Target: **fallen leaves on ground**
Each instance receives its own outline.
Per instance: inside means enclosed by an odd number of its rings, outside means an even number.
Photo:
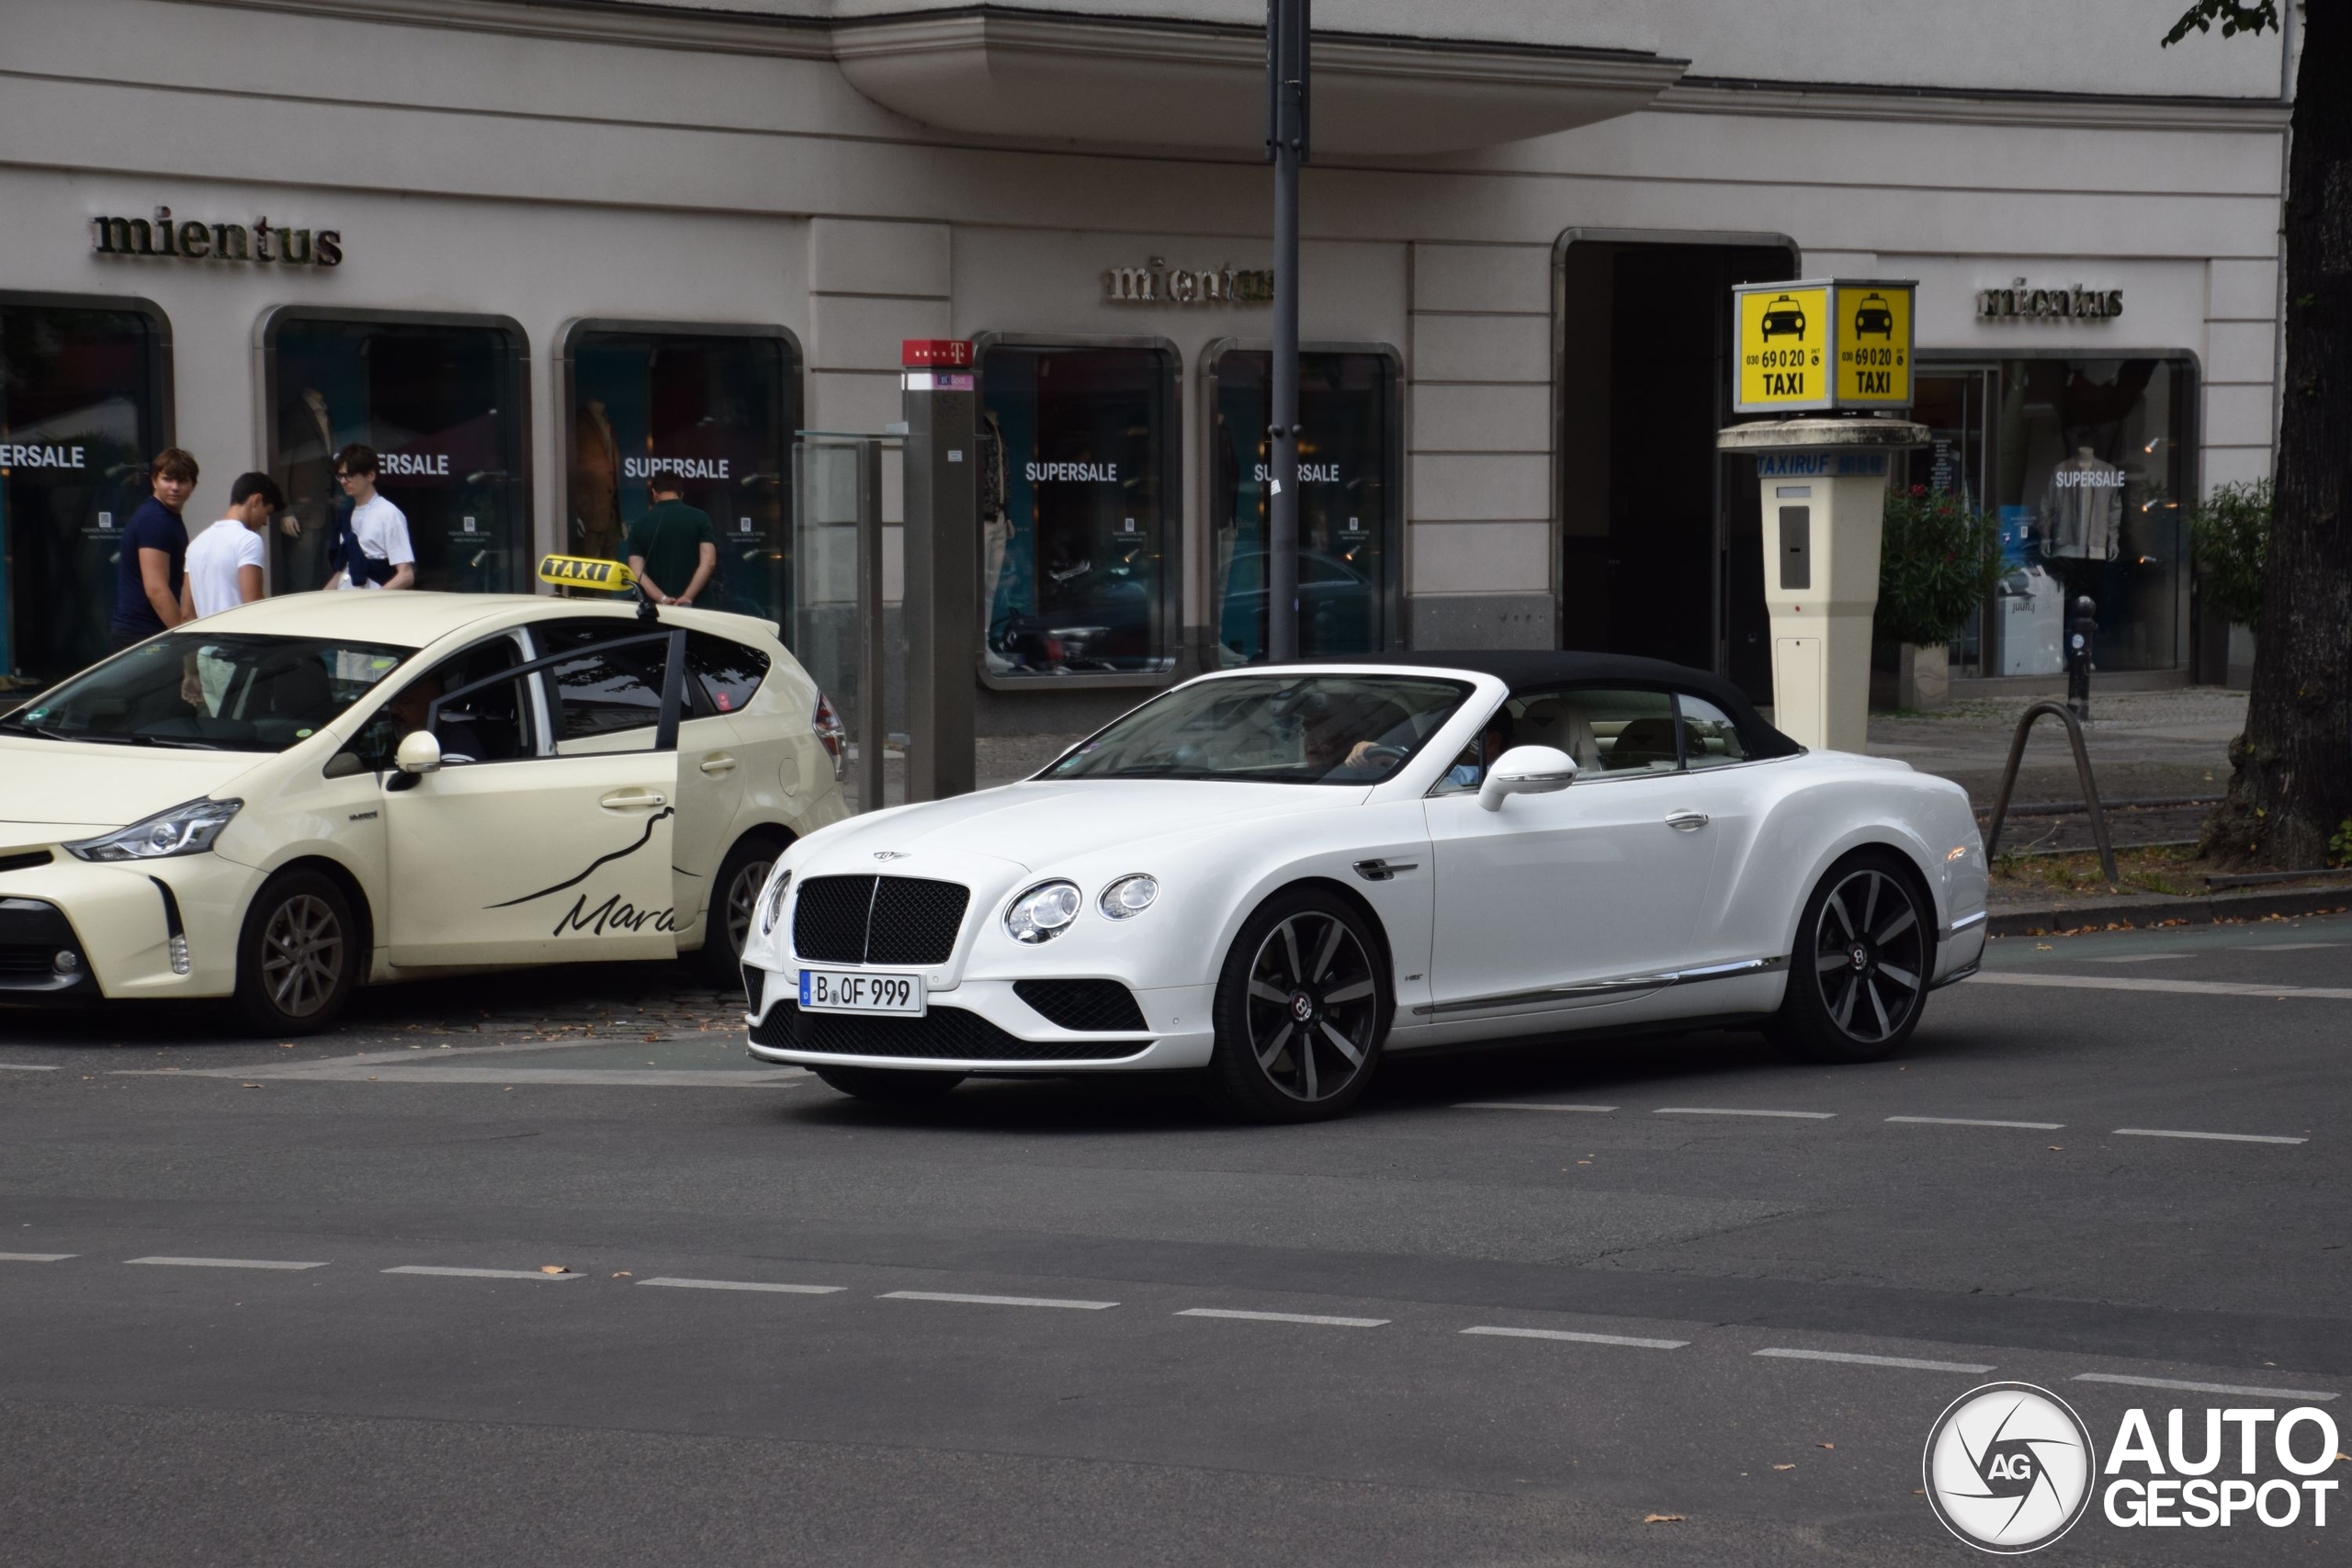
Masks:
[[[1651,1513],[1645,1516],[1643,1522],[1646,1524],[1652,1524],[1663,1522],[1684,1522],[1686,1516],[1679,1514]]]
[[[1816,1446],[1824,1450],[1834,1450],[1836,1446],[1833,1442],[1819,1442]]]
[[[1794,1462],[1789,1463],[1776,1463],[1770,1468],[1781,1472],[1791,1471],[1796,1468]]]
[[[566,1266],[550,1264],[540,1266],[538,1271],[544,1274],[552,1275],[561,1275],[571,1272]]]

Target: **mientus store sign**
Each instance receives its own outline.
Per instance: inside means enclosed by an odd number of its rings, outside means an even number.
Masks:
[[[151,219],[100,215],[91,220],[93,253],[101,255],[331,267],[339,266],[344,258],[340,231],[274,226],[266,217],[256,218],[251,224],[175,219],[170,207],[157,207]]]
[[[1163,258],[1155,256],[1143,267],[1111,267],[1102,274],[1105,302],[1123,304],[1172,304],[1182,306],[1234,304],[1244,305],[1272,304],[1275,274],[1270,269],[1235,269],[1227,265],[1212,270],[1169,265]]]

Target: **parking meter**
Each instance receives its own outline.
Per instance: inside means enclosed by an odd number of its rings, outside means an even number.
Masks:
[[[1860,752],[1866,744],[1872,625],[1879,587],[1883,507],[1891,464],[1898,453],[1928,444],[1927,428],[1907,421],[1867,415],[1769,421],[1724,428],[1718,438],[1722,451],[1755,456],[1762,509],[1765,599],[1771,623],[1774,726],[1806,747]]]
[[[2077,718],[2088,719],[2089,678],[2092,669],[2093,638],[2097,629],[2095,601],[2087,596],[2079,596],[2074,602],[2075,615],[2066,645],[2067,705]]]
[[[976,787],[975,665],[980,643],[978,604],[978,404],[971,344],[962,340],[904,340],[901,385],[904,413],[904,617],[908,638],[907,706],[909,717],[908,801],[924,801],[969,793]]]

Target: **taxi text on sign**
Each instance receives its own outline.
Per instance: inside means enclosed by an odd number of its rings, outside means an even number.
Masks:
[[[638,579],[627,564],[605,558],[550,555],[541,560],[538,570],[539,580],[553,585],[584,587],[623,592],[632,587]]]
[[[1738,412],[1789,413],[1838,410],[1905,410],[1912,404],[1913,283],[1906,280],[1815,280],[1739,286],[1734,289],[1738,344],[1734,407]]]

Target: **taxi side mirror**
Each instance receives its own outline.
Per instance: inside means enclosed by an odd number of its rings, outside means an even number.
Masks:
[[[1508,797],[1514,795],[1555,793],[1572,784],[1578,771],[1577,762],[1568,754],[1554,748],[1533,745],[1515,747],[1504,753],[1488,770],[1479,790],[1479,805],[1487,811],[1499,811]]]
[[[436,771],[442,766],[442,752],[436,738],[430,731],[417,730],[401,739],[395,752],[395,766],[402,774],[420,775]]]

